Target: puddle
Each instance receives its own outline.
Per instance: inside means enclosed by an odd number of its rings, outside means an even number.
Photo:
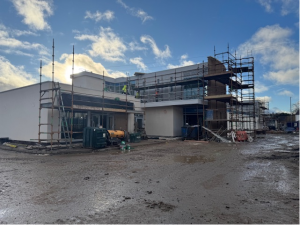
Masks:
[[[214,160],[216,159],[208,158],[205,157],[201,155],[199,156],[174,156],[174,161],[176,162],[187,163],[189,164],[201,162],[203,163],[216,161]]]
[[[7,211],[7,209],[3,209],[1,210],[0,211],[0,218],[4,216],[4,215]]]
[[[34,155],[41,156],[49,156],[51,154],[36,154]]]
[[[111,152],[110,155],[117,155],[121,154],[121,151],[117,151],[119,152]]]

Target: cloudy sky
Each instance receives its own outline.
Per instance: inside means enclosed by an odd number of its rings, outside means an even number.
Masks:
[[[42,60],[44,80],[48,80],[52,75],[52,42],[55,41],[55,80],[65,83],[70,83],[69,75],[72,71],[72,49],[75,45],[75,72],[88,71],[114,77],[133,75],[135,71],[146,72],[151,72],[203,62],[207,60],[207,56],[213,56],[215,47],[217,52],[223,52],[227,50],[228,43],[231,52],[240,56],[254,55],[255,62],[256,97],[265,99],[270,102],[270,108],[273,112],[290,110],[290,96],[293,104],[299,100],[299,0],[150,0],[9,0],[0,0],[0,91],[3,91],[39,82],[39,74],[40,60]]]

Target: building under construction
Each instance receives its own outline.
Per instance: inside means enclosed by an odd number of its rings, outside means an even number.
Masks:
[[[265,104],[255,100],[254,85],[254,57],[238,58],[230,53],[228,48],[228,52],[214,53],[214,57],[209,56],[206,62],[178,68],[148,73],[136,73],[132,76],[119,78],[113,78],[100,74],[85,71],[80,73],[71,75],[72,85],[55,82],[54,71],[54,52],[53,57],[52,81],[42,82],[42,62],[40,68],[40,83],[7,91],[0,93],[1,108],[0,113],[0,137],[7,137],[13,140],[17,140],[55,143],[63,141],[69,143],[82,139],[83,128],[101,126],[108,129],[120,129],[130,132],[144,132],[151,137],[176,137],[181,136],[181,127],[187,124],[193,126],[206,127],[213,131],[226,135],[229,131],[244,130],[254,137],[256,129],[262,129],[263,125],[262,113],[266,108]],[[203,128],[198,130],[197,139],[210,137]],[[73,54],[73,71],[74,69],[74,52]]]

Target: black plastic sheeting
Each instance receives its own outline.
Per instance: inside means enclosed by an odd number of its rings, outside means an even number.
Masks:
[[[79,105],[95,107],[112,108],[116,109],[133,110],[134,108],[134,104],[130,102],[123,101],[98,97],[87,96],[79,95],[73,95],[73,105]],[[71,106],[72,100],[72,95],[67,93],[62,93],[62,95],[64,106]]]

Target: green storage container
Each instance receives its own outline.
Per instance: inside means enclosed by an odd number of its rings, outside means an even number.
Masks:
[[[83,138],[83,147],[88,148],[96,148],[94,149],[102,148],[106,147],[107,143],[107,130],[104,128],[90,127],[86,127],[85,129],[84,127]]]
[[[137,143],[141,141],[141,137],[140,133],[132,133],[128,136],[130,137],[130,142],[133,143]]]
[[[85,129],[84,127],[83,136],[83,147],[90,148],[88,147],[92,147],[92,139],[93,131],[94,127],[86,127]]]
[[[106,147],[107,143],[107,129],[103,128],[95,128],[93,129],[92,144],[92,148],[99,149],[97,148],[102,148]]]

